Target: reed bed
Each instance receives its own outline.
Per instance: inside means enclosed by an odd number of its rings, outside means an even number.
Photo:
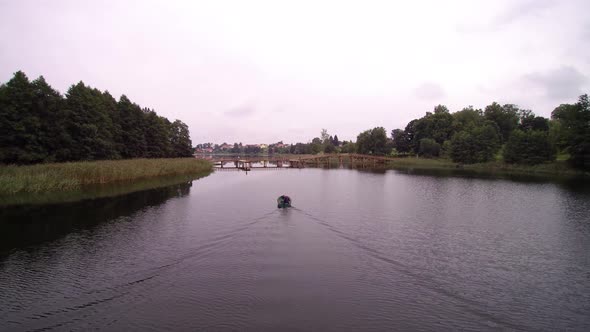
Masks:
[[[212,164],[207,161],[190,158],[176,159],[139,159],[77,162],[42,164],[27,166],[0,166],[0,196],[24,193],[35,193],[58,192],[78,190],[87,185],[94,185],[129,182],[153,178],[183,175],[205,175],[212,171]]]
[[[589,173],[574,169],[568,165],[565,161],[557,161],[535,165],[523,165],[509,164],[499,161],[493,161],[485,163],[471,164],[461,164],[455,163],[448,159],[438,158],[433,159],[409,157],[400,159],[390,163],[389,167],[395,169],[413,169],[436,170],[456,170],[454,169],[469,171],[475,173],[492,175],[496,174],[501,175],[526,175],[542,177],[570,177],[589,178]]]

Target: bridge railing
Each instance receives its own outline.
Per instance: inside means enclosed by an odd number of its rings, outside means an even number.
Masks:
[[[341,164],[345,161],[355,165],[368,166],[373,165],[382,164],[399,159],[390,157],[359,154],[324,154],[320,155],[308,155],[298,156],[292,155],[270,156],[247,156],[225,157],[215,158],[211,160],[216,167],[223,168],[227,165],[231,168],[237,168],[247,170],[254,168],[299,168],[308,165],[316,165],[328,163],[337,162]],[[262,166],[253,166],[257,163],[262,164]]]

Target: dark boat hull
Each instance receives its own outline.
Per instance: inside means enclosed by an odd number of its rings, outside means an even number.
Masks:
[[[280,196],[277,200],[277,207],[280,208],[286,208],[291,207],[291,199],[287,196]]]

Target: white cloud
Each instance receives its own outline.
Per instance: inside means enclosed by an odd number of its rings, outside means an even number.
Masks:
[[[444,89],[439,85],[435,83],[427,82],[422,84],[415,88],[415,92],[416,96],[420,99],[434,102],[439,103],[446,95]]]
[[[545,96],[550,99],[557,100],[561,100],[569,98],[575,98],[583,93],[583,88],[588,82],[588,78],[573,67],[569,66],[562,66],[562,67],[544,72],[536,72],[525,75],[524,78],[534,86],[542,89]]]
[[[25,0],[0,2],[0,36],[3,47],[0,53],[0,81],[7,81],[15,70],[24,70],[31,78],[43,74],[52,86],[64,92],[70,84],[81,80],[100,89],[108,89],[116,98],[124,92],[132,100],[172,119],[179,118],[188,124],[194,141],[305,141],[317,136],[322,127],[344,139],[350,139],[371,126],[384,126],[389,130],[405,126],[407,121],[422,115],[442,100],[453,112],[467,105],[482,107],[494,100],[517,103],[547,117],[555,105],[555,98],[539,98],[529,88],[549,97],[576,94],[588,88],[587,82],[566,73],[552,72],[566,63],[580,74],[590,72],[590,44],[584,39],[590,2],[582,0],[550,1],[473,1],[469,0],[396,2],[392,1],[182,1],[119,1],[85,2],[66,0],[46,2]],[[555,80],[563,82],[559,86],[548,83]]]

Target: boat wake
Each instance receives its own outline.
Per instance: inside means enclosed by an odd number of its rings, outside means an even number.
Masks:
[[[397,271],[410,277],[414,280],[415,284],[428,290],[453,300],[452,303],[467,312],[488,321],[496,326],[502,326],[506,328],[517,330],[531,330],[526,326],[511,322],[505,319],[488,313],[485,308],[480,302],[469,299],[441,286],[441,283],[437,282],[436,277],[427,274],[423,271],[417,272],[410,266],[389,257],[385,254],[364,244],[356,238],[344,232],[333,226],[330,222],[302,209],[296,207],[292,207],[293,210],[310,219],[322,226],[335,235],[347,241],[364,252],[372,258],[388,264],[395,267]]]

